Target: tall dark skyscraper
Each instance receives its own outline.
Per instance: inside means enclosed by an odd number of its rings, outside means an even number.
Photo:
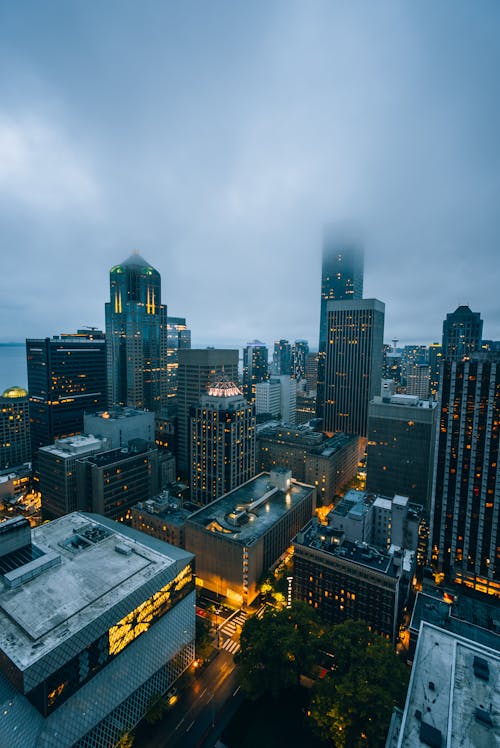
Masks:
[[[192,407],[198,405],[212,383],[224,374],[233,382],[238,382],[238,350],[209,349],[179,349],[178,354],[179,358],[177,400],[177,463],[179,471],[187,478],[190,473],[190,412]]]
[[[352,236],[344,228],[333,226],[326,228],[323,249],[321,293],[320,324],[318,363],[317,417],[324,417],[325,389],[325,372],[328,323],[327,316],[327,305],[329,301],[338,301],[357,300],[362,298],[363,294],[364,251]]]
[[[178,350],[182,348],[191,348],[191,330],[187,328],[185,317],[167,317],[168,341],[167,358],[168,402],[175,402],[177,390],[178,356]]]
[[[243,351],[243,393],[249,402],[255,402],[255,388],[257,383],[265,381],[269,378],[268,353],[268,349],[265,344],[257,340],[247,344]]]
[[[434,564],[454,581],[482,592],[500,596],[500,462],[499,447],[500,425],[500,356],[493,354],[474,354],[471,360],[444,363],[439,402],[440,420],[435,456],[431,520],[431,557]]]
[[[168,345],[167,306],[161,304],[161,275],[138,254],[133,254],[126,261],[110,269],[110,302],[105,304],[108,389],[108,403],[110,407],[119,405],[158,411],[168,403],[167,351]]]
[[[437,399],[438,392],[439,388],[441,367],[443,359],[443,352],[442,345],[438,343],[433,343],[429,345],[429,367],[430,373],[429,396]]]
[[[80,330],[76,334],[64,335],[41,339],[27,339],[26,347],[32,460],[36,463],[37,452],[40,447],[52,444],[56,439],[73,436],[83,431],[84,413],[104,410],[106,406],[106,360],[105,341],[103,332]]]
[[[283,339],[274,342],[273,365],[274,374],[279,375],[290,375],[291,371],[292,352],[292,348],[288,340]]]
[[[483,326],[483,322],[478,312],[472,312],[468,306],[459,306],[453,313],[449,313],[443,323],[442,353],[444,358],[449,361],[460,361],[468,357],[473,353],[480,350],[481,346]]]
[[[375,299],[364,299],[347,301],[330,301],[327,305],[327,332],[325,382],[324,428],[327,433],[341,432],[367,437],[368,402],[380,392],[382,370],[385,304]]]

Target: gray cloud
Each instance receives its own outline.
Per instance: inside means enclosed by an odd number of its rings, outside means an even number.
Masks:
[[[6,74],[0,85],[0,218],[4,227],[2,299],[25,299],[24,311],[8,307],[1,315],[0,340],[49,334],[84,324],[102,324],[109,268],[136,248],[160,270],[170,313],[188,316],[195,343],[238,345],[251,338],[306,337],[315,345],[318,332],[321,238],[323,223],[348,216],[362,225],[366,243],[365,294],[386,301],[386,338],[423,342],[439,339],[443,316],[464,301],[483,313],[486,337],[500,337],[500,315],[498,306],[500,157],[498,149],[500,51],[495,32],[500,19],[500,9],[495,2],[422,4],[386,3],[283,3],[278,1],[243,5],[226,2],[169,4],[110,3],[100,7],[85,3],[18,4],[2,8],[0,64]]]

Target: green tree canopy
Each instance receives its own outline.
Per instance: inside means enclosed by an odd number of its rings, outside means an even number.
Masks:
[[[394,652],[388,642],[376,634],[371,633],[363,622],[347,621],[330,629],[322,637],[321,648],[332,656],[333,669],[317,684],[311,705],[311,717],[319,736],[337,748],[376,748],[383,747],[393,707],[404,703],[408,682],[408,669]]]
[[[299,686],[301,673],[311,672],[317,661],[317,657],[320,628],[313,610],[303,603],[296,603],[289,609],[278,610],[272,609],[267,611],[261,620],[254,616],[246,620],[241,633],[240,642],[241,650],[235,658],[238,668],[238,675],[241,686],[250,698],[255,699],[266,693],[275,698],[285,689]]]

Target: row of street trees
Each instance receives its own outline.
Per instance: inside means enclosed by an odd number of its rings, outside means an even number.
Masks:
[[[308,676],[315,681],[310,696],[308,712],[313,729],[320,738],[336,748],[378,748],[384,744],[393,707],[403,705],[408,685],[408,670],[385,639],[370,631],[364,622],[347,621],[336,626],[324,626],[317,617],[314,610],[304,603],[294,603],[290,609],[268,610],[260,621],[255,617],[247,619],[242,631],[240,642],[241,649],[236,658],[241,686],[251,700],[266,696],[276,699],[289,689],[298,689],[302,675]]]

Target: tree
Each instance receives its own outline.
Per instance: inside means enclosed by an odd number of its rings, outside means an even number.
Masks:
[[[322,639],[322,648],[332,655],[333,669],[317,684],[311,705],[311,717],[317,733],[322,739],[327,740],[336,748],[376,748],[383,745],[394,706],[404,704],[408,682],[408,670],[395,653],[387,641],[376,634],[371,633],[363,622],[346,621],[327,632]]]
[[[311,671],[315,667],[320,630],[314,611],[303,603],[296,603],[289,609],[277,610],[269,609],[260,620],[255,616],[246,620],[241,633],[240,642],[241,650],[235,658],[240,683],[243,689],[251,699],[256,699],[265,693],[275,698],[286,689],[298,687],[302,673]]]
[[[115,748],[132,748],[134,741],[134,737],[133,733],[129,732],[123,732],[116,744]]]
[[[202,659],[208,658],[212,651],[212,641],[210,635],[210,622],[206,619],[196,616],[196,640],[195,645],[196,657]]]
[[[152,725],[161,720],[168,706],[166,699],[163,695],[155,694],[151,699],[149,703],[147,711],[145,715],[145,719],[148,724]]]

